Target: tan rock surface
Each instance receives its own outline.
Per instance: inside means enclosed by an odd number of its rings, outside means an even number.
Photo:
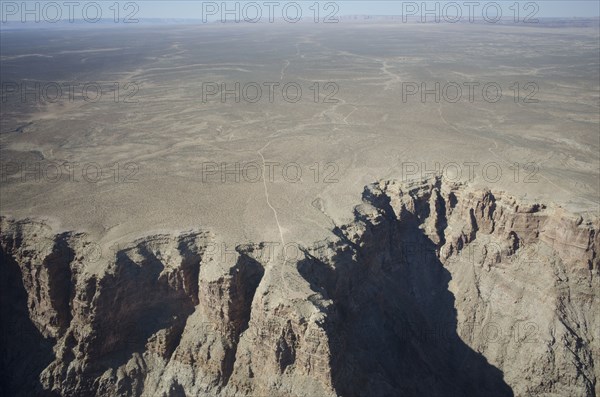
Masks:
[[[111,259],[90,264],[88,236],[80,233],[55,233],[49,225],[33,220],[1,219],[3,325],[10,336],[5,358],[15,364],[11,386],[16,393],[54,392],[61,395],[215,396],[276,396],[395,395],[406,394],[593,396],[597,391],[599,345],[599,220],[581,218],[553,205],[525,204],[501,191],[477,190],[463,184],[445,184],[440,178],[406,184],[384,180],[365,187],[362,204],[355,207],[354,222],[335,227],[330,238],[302,248],[301,257],[283,257],[264,243],[246,245],[223,251],[213,249],[225,243],[212,233],[204,230],[150,236],[121,247]]]

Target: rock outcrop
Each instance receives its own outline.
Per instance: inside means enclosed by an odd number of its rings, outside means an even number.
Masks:
[[[412,183],[381,181],[366,187],[351,223],[335,227],[331,238],[300,249],[292,258],[268,242],[233,246],[209,231],[197,230],[174,235],[152,235],[101,255],[92,255],[94,244],[84,233],[71,232],[55,233],[45,222],[1,218],[2,395],[95,396],[451,396],[594,396],[600,393],[599,227],[596,219],[585,219],[549,205],[526,204],[502,192],[476,191],[467,186],[434,179]]]

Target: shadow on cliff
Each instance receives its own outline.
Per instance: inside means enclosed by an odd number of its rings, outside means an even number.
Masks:
[[[156,352],[166,358],[171,356],[179,342],[186,321],[198,300],[198,288],[197,283],[200,258],[180,248],[184,262],[181,267],[182,274],[165,274],[165,264],[149,249],[141,243],[137,248],[143,260],[134,263],[123,251],[117,253],[115,273],[101,279],[99,283],[104,292],[98,295],[96,302],[97,311],[101,314],[94,325],[96,332],[95,338],[102,342],[91,346],[88,355],[94,359],[93,368],[98,372],[124,365],[136,353],[141,355],[147,348],[146,344],[152,337],[156,337],[160,350]],[[188,279],[196,280],[195,284],[183,286]],[[157,337],[158,331],[163,334]]]
[[[349,240],[343,228],[334,230],[343,242],[353,248],[339,251],[327,264],[314,257],[309,256],[298,264],[298,271],[311,283],[311,288],[334,301],[335,311],[329,318],[327,328],[330,344],[333,384],[339,396],[514,396],[511,388],[504,382],[502,372],[463,342],[457,333],[457,317],[453,294],[447,289],[451,276],[435,255],[436,246],[419,228],[421,220],[411,213],[403,213],[400,222],[386,203],[379,205],[382,216],[380,221],[373,223],[357,214],[357,221],[365,224],[366,230],[358,242]]]
[[[43,336],[30,320],[27,303],[27,293],[24,287],[20,268],[11,256],[0,250],[0,324],[1,329],[0,346],[1,365],[0,370],[0,396],[55,396],[42,389],[39,379],[40,372],[54,359],[52,348],[54,341]]]

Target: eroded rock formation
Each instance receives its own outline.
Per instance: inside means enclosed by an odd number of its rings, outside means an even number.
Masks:
[[[74,232],[57,234],[44,222],[1,218],[2,395],[113,396],[397,396],[401,395],[594,396],[600,393],[597,379],[600,375],[599,234],[598,221],[574,216],[557,207],[523,203],[501,192],[475,191],[466,186],[434,179],[408,184],[385,180],[366,187],[352,223],[336,227],[330,239],[305,247],[292,259],[274,253],[268,243],[239,245],[233,250],[219,250],[228,243],[208,231],[193,231],[175,235],[153,235],[114,250],[110,255],[92,256],[88,235]]]

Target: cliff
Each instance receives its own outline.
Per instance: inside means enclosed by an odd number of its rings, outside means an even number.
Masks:
[[[394,396],[403,395],[594,396],[599,394],[600,313],[598,248],[600,244],[598,220],[576,216],[549,204],[525,203],[502,192],[474,190],[468,186],[434,179],[410,183],[382,181],[366,186],[351,223],[335,227],[330,238],[295,250],[294,254],[273,243],[242,244],[224,241],[208,230],[148,236],[101,255],[91,255],[94,243],[85,233],[56,231],[40,220],[1,218],[2,395],[193,396]]]

